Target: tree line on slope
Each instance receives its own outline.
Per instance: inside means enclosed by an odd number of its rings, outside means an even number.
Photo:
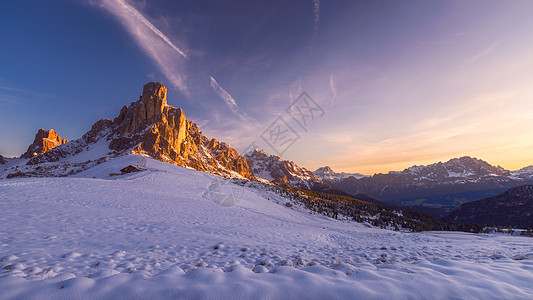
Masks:
[[[353,197],[309,190],[297,188],[289,185],[284,185],[278,184],[274,191],[284,197],[292,201],[301,205],[312,212],[330,217],[336,219],[346,219],[380,228],[395,230],[405,230],[417,232],[424,231],[458,231],[478,233],[483,231],[485,226],[481,224],[454,224],[409,208],[392,205],[381,205],[360,200]]]

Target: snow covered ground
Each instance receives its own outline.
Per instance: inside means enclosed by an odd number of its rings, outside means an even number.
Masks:
[[[492,234],[471,234],[452,232],[407,233],[368,228],[364,225],[310,214],[298,206],[286,207],[286,200],[273,193],[248,186],[225,185],[221,192],[232,193],[236,205],[220,205],[213,195],[213,185],[218,179],[213,175],[167,164],[140,156],[131,155],[112,159],[72,177],[56,178],[28,178],[0,180],[0,299],[66,299],[87,298],[110,299],[174,299],[179,298],[208,299],[413,299],[533,299],[533,238]],[[127,165],[135,165],[147,171],[109,177]]]

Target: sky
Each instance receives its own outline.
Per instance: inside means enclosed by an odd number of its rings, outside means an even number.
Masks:
[[[182,108],[188,118],[199,125],[204,134],[229,143],[242,152],[258,147],[312,170],[327,164],[337,171],[371,174],[404,169],[413,165],[427,164],[467,155],[513,170],[533,164],[533,17],[533,0],[502,1],[481,0],[465,1],[360,1],[350,0],[262,1],[54,0],[48,1],[3,1],[0,5],[0,153],[11,158],[24,153],[39,128],[53,129],[66,139],[78,139],[100,118],[115,118],[122,106],[137,100],[145,83],[158,80],[168,87],[168,105]]]

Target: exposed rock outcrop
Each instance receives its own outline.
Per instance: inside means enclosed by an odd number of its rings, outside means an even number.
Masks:
[[[214,139],[210,140],[205,137],[194,123],[187,120],[182,109],[168,106],[166,98],[167,90],[163,84],[151,82],[144,86],[143,93],[138,101],[122,108],[119,116],[114,119],[111,125],[113,131],[109,148],[118,151],[124,151],[133,147],[133,152],[139,154],[143,153],[160,160],[196,169],[202,171],[233,175],[237,174],[248,179],[255,179],[246,161],[233,147]]]
[[[35,136],[34,142],[30,145],[25,153],[20,156],[23,158],[30,158],[39,154],[45,153],[58,146],[64,144],[69,140],[61,138],[53,129],[48,130],[40,129]]]
[[[130,153],[147,155],[162,161],[196,169],[196,170],[245,178],[251,180],[255,178],[248,165],[246,159],[242,156],[231,146],[219,141],[205,137],[195,124],[187,119],[182,109],[168,106],[166,98],[167,90],[163,84],[158,82],[150,82],[143,87],[143,92],[138,101],[122,108],[118,116],[113,120],[102,119],[96,122],[92,127],[82,138],[62,147],[56,148],[52,151],[31,159],[27,164],[35,164],[47,161],[56,161],[69,155],[81,151],[89,145],[105,139],[109,142],[109,147],[117,155]]]
[[[5,161],[2,155],[0,155],[0,164],[5,164]]]
[[[135,152],[145,152],[149,155],[161,160],[168,160],[180,163],[181,146],[187,135],[187,130],[191,125],[187,121],[184,112],[179,108],[175,108],[167,105],[166,95],[167,89],[160,83],[152,83],[145,84],[143,89],[143,93],[138,101],[122,108],[119,116],[115,118],[112,124],[113,134],[109,148],[120,152],[135,146]]]

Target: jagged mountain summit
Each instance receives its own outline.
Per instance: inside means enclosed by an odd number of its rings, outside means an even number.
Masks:
[[[104,161],[109,158],[127,154],[140,154],[152,157],[162,161],[202,171],[251,180],[255,178],[248,166],[246,159],[228,144],[204,136],[195,123],[186,119],[183,110],[167,105],[167,88],[160,82],[150,82],[143,87],[143,92],[139,99],[128,106],[124,106],[114,120],[102,119],[96,122],[88,132],[84,134],[82,138],[60,145],[43,153],[33,156],[27,160],[25,167],[12,166],[1,174],[8,177],[43,176],[60,176],[72,174],[84,170]],[[55,162],[66,164],[62,167],[44,165],[39,168],[34,166]]]
[[[514,226],[521,228],[533,227],[533,185],[525,185],[513,188],[499,195],[484,199],[463,204],[456,210],[451,213],[448,217],[449,221],[458,223],[483,224],[490,226]]]
[[[343,172],[339,173],[334,172],[331,167],[327,166],[316,169],[313,173],[326,182],[334,182],[339,181],[345,179],[349,177],[353,177],[357,179],[358,179],[362,178],[367,176],[364,175],[359,173],[347,173]]]
[[[414,166],[407,169],[402,172],[404,174],[411,174],[421,179],[427,179],[435,181],[442,181],[448,179],[456,180],[457,178],[469,181],[482,180],[483,178],[497,176],[510,176],[511,172],[499,166],[493,166],[486,162],[480,159],[465,156],[460,158],[454,158],[444,163],[440,162],[426,166]]]
[[[30,158],[39,154],[45,153],[58,146],[64,144],[69,140],[61,138],[53,129],[48,130],[40,129],[35,136],[34,142],[30,145],[25,153],[20,156],[23,158]]]
[[[416,207],[439,216],[445,215],[463,203],[496,195],[507,189],[532,182],[533,177],[529,177],[529,173],[525,170],[520,173],[512,172],[498,166],[493,166],[482,160],[466,156],[459,158],[455,158],[443,163],[441,162],[425,166],[414,166],[399,172],[390,172],[386,174],[376,174],[372,176],[358,179],[350,177],[330,184],[349,193],[366,193],[390,203],[398,204]]]
[[[255,148],[244,155],[254,175],[258,178],[283,186],[290,186],[302,189],[352,197],[357,196],[357,199],[372,202],[379,202],[378,200],[363,194],[353,195],[345,192],[330,185],[325,182],[313,172],[305,168],[298,165],[292,161],[284,160],[280,157],[275,155],[270,155],[261,149]]]
[[[297,187],[307,189],[312,189],[314,185],[323,184],[322,180],[311,171],[299,166],[291,161],[283,160],[280,156],[270,155],[260,149],[256,148],[245,154],[248,163],[254,175],[269,181],[284,183]]]
[[[511,175],[524,181],[529,181],[533,182],[533,166],[530,166],[514,171],[511,172]]]

